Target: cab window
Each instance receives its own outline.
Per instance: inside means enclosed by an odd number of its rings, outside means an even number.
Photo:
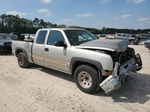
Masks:
[[[64,38],[61,32],[59,31],[52,30],[51,32],[50,30],[50,32],[47,43],[49,45],[56,45],[54,44],[58,41],[64,41]]]
[[[47,30],[41,30],[43,31],[39,31],[36,42],[38,44],[44,44],[45,38],[46,38]]]

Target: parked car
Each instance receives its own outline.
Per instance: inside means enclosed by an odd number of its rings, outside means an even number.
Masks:
[[[145,42],[144,43],[145,47],[149,49],[150,51],[150,40]]]
[[[12,45],[13,53],[17,57],[19,66],[25,68],[30,66],[30,63],[32,63],[64,72],[69,74],[74,75],[74,79],[77,86],[80,90],[86,93],[92,93],[96,92],[101,87],[106,93],[110,93],[117,89],[121,87],[121,82],[124,82],[124,78],[132,72],[139,71],[142,67],[142,62],[139,54],[135,54],[134,49],[129,47],[126,41],[120,40],[98,39],[89,32],[85,30],[80,29],[62,28],[53,28],[51,29],[41,29],[37,31],[34,41],[33,40],[17,41],[13,41]]]
[[[115,37],[115,35],[113,34],[107,34],[105,38],[106,39],[114,39]]]
[[[139,34],[137,35],[140,39],[140,40],[145,42],[146,41],[150,40],[150,34]]]
[[[96,39],[101,39],[106,37],[106,34],[97,34],[93,35],[98,38]]]
[[[11,53],[12,52],[11,43],[12,43],[11,36],[7,34],[0,34],[0,54],[5,53]]]
[[[113,38],[118,39],[120,39],[125,40],[129,42],[129,44],[133,45],[137,45],[140,41],[140,39],[137,35],[131,34],[132,35],[125,33],[116,33],[115,37]]]

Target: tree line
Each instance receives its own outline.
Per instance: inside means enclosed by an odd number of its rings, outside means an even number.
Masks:
[[[43,28],[64,28],[68,27],[73,28],[80,28],[85,29],[89,31],[94,34],[107,34],[122,33],[139,34],[146,33],[150,32],[150,29],[136,29],[138,30],[132,29],[121,29],[111,28],[107,28],[103,27],[102,29],[92,28],[76,26],[70,26],[54,24],[50,22],[46,22],[42,19],[35,18],[34,20],[30,20],[25,18],[22,18],[17,15],[16,16],[12,15],[8,15],[4,14],[0,16],[0,33],[6,33],[15,32],[26,33],[30,33],[34,34],[38,29]]]

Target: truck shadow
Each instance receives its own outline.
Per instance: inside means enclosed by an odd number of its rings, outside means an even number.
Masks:
[[[97,93],[96,96],[112,97],[110,98],[112,98],[114,102],[124,102],[129,103],[127,102],[134,103],[138,103],[143,104],[149,100],[150,100],[150,75],[146,74],[136,73],[131,74],[130,76],[122,86],[120,89],[108,95],[104,93],[100,92],[102,93]]]
[[[38,65],[35,65],[32,67],[37,69],[38,67],[38,71],[39,70],[46,73],[50,75],[52,75],[56,77],[61,78],[68,81],[73,82],[74,82],[74,79],[72,75],[65,73],[55,70],[48,68],[42,67]]]
[[[13,56],[13,54],[11,53],[0,53],[0,56]]]
[[[150,100],[150,75],[146,74],[136,73],[132,73],[122,86],[120,89],[108,95],[103,92],[104,91],[99,91],[95,94],[92,94],[95,96],[104,97],[108,98],[106,97],[110,97],[112,98],[114,102],[118,102],[131,103],[138,103],[143,104]],[[33,65],[33,68],[38,69],[41,71],[53,76],[64,79],[65,80],[69,81],[73,83],[74,83],[74,79],[73,76],[68,74],[51,69],[35,65],[34,67]]]

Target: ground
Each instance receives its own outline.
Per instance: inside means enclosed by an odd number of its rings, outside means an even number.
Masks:
[[[150,112],[150,54],[148,50],[143,45],[131,46],[131,47],[135,48],[136,52],[140,52],[143,62],[143,69],[137,73],[132,73],[128,80],[123,84],[122,88],[113,93],[109,95],[105,94],[102,90],[93,95],[91,95],[81,92],[76,86],[73,80],[73,77],[69,75],[53,70],[47,68],[43,68],[38,66],[34,66],[28,69],[24,69],[19,67],[15,56],[9,55],[0,55],[0,112]]]

